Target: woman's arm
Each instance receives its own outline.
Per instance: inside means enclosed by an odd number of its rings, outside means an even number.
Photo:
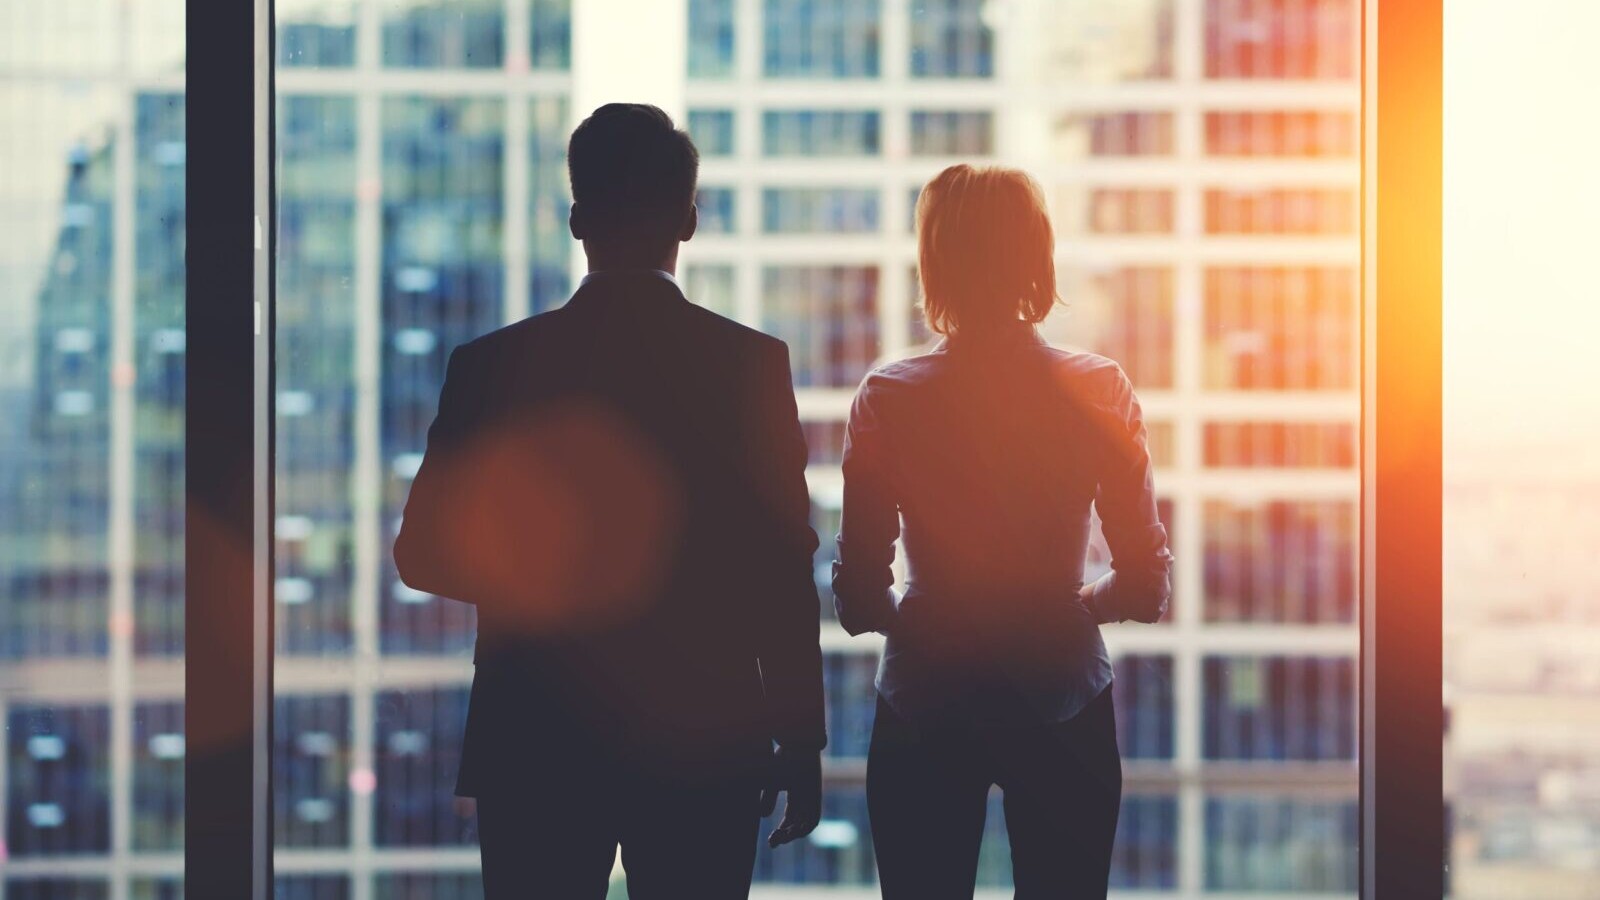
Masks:
[[[1170,572],[1172,561],[1166,529],[1158,517],[1152,470],[1140,404],[1125,373],[1116,366],[1113,382],[1106,396],[1097,425],[1104,439],[1099,486],[1095,504],[1112,559],[1110,572],[1083,588],[1082,597],[1103,623],[1130,619],[1150,623],[1159,621],[1167,611],[1171,594]]]
[[[853,636],[872,631],[886,632],[895,614],[896,602],[893,586],[894,541],[899,537],[898,505],[893,493],[881,423],[875,408],[877,384],[870,373],[855,397],[847,426],[842,465],[844,480],[843,503],[832,582],[836,612],[841,626]]]

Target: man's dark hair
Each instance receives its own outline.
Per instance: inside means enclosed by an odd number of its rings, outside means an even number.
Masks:
[[[668,114],[654,105],[633,103],[612,103],[599,107],[572,132],[568,147],[568,165],[573,201],[582,208],[588,232],[585,238],[660,241],[675,240],[694,201],[700,156],[686,131],[678,129]]]

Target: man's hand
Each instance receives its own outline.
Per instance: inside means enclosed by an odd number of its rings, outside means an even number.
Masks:
[[[774,757],[773,779],[761,797],[762,818],[769,816],[775,811],[778,793],[788,792],[782,821],[768,837],[769,846],[774,848],[809,835],[818,824],[821,814],[821,768],[820,751],[786,751],[780,748]]]

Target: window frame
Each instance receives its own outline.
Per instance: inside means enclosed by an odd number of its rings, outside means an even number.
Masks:
[[[273,458],[274,76],[273,0],[233,3],[187,0],[187,33],[206,37],[189,43],[187,213],[186,603],[185,895],[192,897],[271,897],[273,881],[270,776],[273,602],[272,489]],[[1442,0],[1365,0],[1362,4],[1362,341],[1360,681],[1360,896],[1442,896],[1444,881],[1441,510],[1442,399]]]

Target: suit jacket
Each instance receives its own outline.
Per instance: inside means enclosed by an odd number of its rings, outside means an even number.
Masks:
[[[794,748],[821,748],[825,743],[817,596],[802,436],[784,343],[690,304],[668,277],[644,271],[607,274],[585,282],[565,306],[492,332],[454,350],[394,551],[399,576],[413,588],[477,605],[479,642],[457,793],[474,796],[528,774],[601,758],[653,769],[668,777],[719,777],[762,768],[776,742]]]

